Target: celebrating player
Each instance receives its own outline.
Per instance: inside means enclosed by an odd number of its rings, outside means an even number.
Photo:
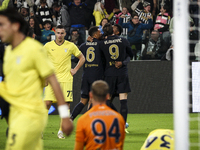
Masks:
[[[55,69],[55,73],[57,78],[59,82],[64,95],[66,101],[69,107],[70,107],[70,102],[74,101],[73,100],[73,90],[72,92],[73,86],[73,76],[85,62],[85,57],[77,47],[76,45],[71,42],[65,40],[64,38],[66,34],[64,27],[62,25],[58,25],[56,28],[55,34],[56,36],[56,40],[47,43],[43,46],[46,48],[48,56],[53,63]],[[49,109],[52,103],[57,101],[56,97],[54,96],[53,91],[51,85],[49,85],[45,88],[44,99],[46,103],[47,108]],[[80,60],[74,69],[71,68],[71,58],[72,54]],[[60,128],[57,135],[59,139],[64,139],[64,138],[61,126]]]
[[[77,104],[72,112],[71,119],[74,120],[76,116],[80,113],[88,101],[89,97],[89,93],[92,83],[95,81],[103,78],[103,67],[101,59],[102,54],[100,52],[98,39],[101,37],[101,33],[98,27],[94,26],[96,27],[91,27],[89,30],[89,35],[93,38],[93,42],[90,42],[88,41],[80,46],[80,49],[86,59],[85,63],[83,67],[83,71],[81,89],[81,101]]]
[[[54,73],[53,67],[47,56],[42,44],[32,39],[25,36],[27,34],[28,28],[27,24],[21,16],[16,10],[10,8],[0,12],[0,37],[3,42],[11,44],[6,48],[4,59],[4,65],[3,63],[4,73],[5,77],[3,82],[0,83],[0,94],[4,99],[10,103],[9,124],[9,133],[6,145],[6,150],[24,150],[30,149],[34,150],[38,149],[43,150],[42,146],[41,133],[43,131],[47,121],[47,117],[46,110],[44,103],[41,96],[43,91],[43,87],[45,79],[50,83],[57,99],[58,108],[60,115],[63,120],[62,126],[64,132],[68,135],[72,132],[73,126],[69,118],[68,107],[65,103],[63,94],[55,76]]]
[[[113,34],[113,29],[111,24],[107,23],[103,28],[104,34],[108,37],[101,43],[100,47],[104,54],[104,55],[106,62],[106,66],[104,74],[105,78],[105,80],[108,84],[110,88],[110,94],[113,98],[114,95],[119,95],[120,105],[121,103],[120,112],[126,123],[128,110],[127,103],[127,98],[128,92],[130,92],[131,91],[129,83],[128,75],[127,64],[123,64],[126,59],[128,54],[131,58],[133,55],[129,42],[124,38],[114,35]],[[109,105],[109,101],[107,101],[108,106]]]
[[[85,145],[86,149],[86,150],[109,149],[109,150],[114,149],[122,150],[125,136],[124,127],[125,129],[125,123],[123,117],[117,112],[113,110],[105,104],[107,99],[110,97],[108,84],[104,81],[100,80],[96,81],[92,84],[91,92],[89,94],[90,98],[92,99],[93,107],[79,118],[77,124],[76,135],[75,150],[83,150]]]

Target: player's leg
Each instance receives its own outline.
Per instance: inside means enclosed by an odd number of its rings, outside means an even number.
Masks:
[[[9,117],[9,133],[6,145],[6,150],[30,150],[42,150],[43,148],[42,140],[41,137],[41,133],[44,129],[46,125],[47,121],[47,116],[45,113],[41,114],[39,114],[33,118],[30,114],[21,114],[21,112],[20,111],[15,109],[16,108],[12,108],[13,110],[14,111],[11,110]]]
[[[81,99],[79,103],[77,104],[73,110],[70,118],[73,120],[77,117],[78,113],[79,115],[80,113],[85,106],[88,102],[89,97],[89,93],[92,82],[93,84],[94,79],[89,79],[83,76],[82,78],[81,89]]]
[[[129,81],[128,75],[122,75],[124,76],[120,76],[119,75],[118,80],[117,90],[119,94],[119,98],[121,106],[120,109],[120,113],[123,117],[126,123],[127,119],[128,109],[127,100],[128,92],[131,92]],[[125,131],[128,133],[127,128]],[[126,127],[128,127],[127,125]]]
[[[127,119],[128,110],[127,101],[127,95],[129,94],[125,93],[120,93],[119,96],[120,103],[121,105],[120,109],[120,113],[123,117],[126,123]]]
[[[73,102],[73,89],[72,91],[73,87],[73,82],[60,82],[60,84],[65,100],[65,101],[68,106],[70,108],[70,103]],[[62,129],[61,123],[62,125],[62,118],[60,122],[60,127],[58,132],[57,135],[59,139],[65,139]],[[69,109],[69,113],[70,113],[70,109]]]
[[[92,101],[90,98],[88,102],[88,106],[87,110],[90,110],[92,107],[93,106]]]
[[[81,98],[80,102],[77,104],[73,110],[70,118],[73,120],[77,117],[78,113],[79,115],[80,113],[85,106],[88,102],[88,98]]]
[[[115,93],[114,95],[112,95],[110,99],[106,101],[107,106],[108,106],[114,110],[118,112],[116,107],[115,107],[113,103],[112,103],[115,97]]]

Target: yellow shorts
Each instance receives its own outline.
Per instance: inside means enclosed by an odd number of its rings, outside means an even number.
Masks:
[[[6,150],[42,150],[43,148],[43,142],[41,138],[41,135],[46,125],[48,116],[47,117],[47,113],[41,114],[36,115],[34,118],[29,116],[28,113],[22,113],[22,112],[15,109],[15,111],[10,110],[9,119],[9,132],[7,141],[6,146]]]
[[[60,82],[60,86],[61,88],[66,102],[73,102],[73,82]],[[53,89],[52,88],[50,84],[46,87],[45,86],[44,99],[42,100],[47,101],[52,101],[54,103],[58,102],[57,101],[54,95]]]

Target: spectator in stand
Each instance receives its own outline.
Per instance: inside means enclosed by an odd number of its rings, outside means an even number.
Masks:
[[[41,36],[42,34],[41,35],[41,30],[39,26],[39,24],[36,18],[34,17],[30,17],[29,21],[28,22],[29,26],[29,30],[28,35],[29,36],[36,39],[36,40],[40,41]]]
[[[123,18],[123,23],[128,23],[126,22],[130,21],[131,17],[131,15],[128,11],[126,7],[123,7],[122,10],[122,12],[117,15],[115,15],[115,16],[117,20],[116,19],[116,24],[118,24],[119,19],[121,15],[125,15],[125,18]],[[127,28],[123,28],[122,36],[126,38],[127,36],[127,32],[128,32]]]
[[[52,8],[52,4],[54,3],[54,0],[46,0],[46,5],[47,3],[48,8]],[[40,4],[40,0],[35,0],[35,4],[37,8]]]
[[[169,46],[170,44],[170,38],[171,38],[169,30],[169,26],[171,17],[170,16],[168,12],[169,12],[169,7],[165,5],[161,7],[160,12],[157,16],[156,21],[154,26],[154,30],[158,30],[160,33],[161,35],[162,33],[162,37]]]
[[[102,19],[104,18],[108,18],[109,21],[112,17],[113,17],[116,10],[117,9],[113,9],[113,12],[109,15],[104,7],[104,4],[100,2],[97,2],[95,5],[93,14],[95,18],[96,24],[96,26],[99,26]]]
[[[103,26],[110,21],[106,18],[103,18],[100,23],[99,28],[103,36],[104,32],[103,31]]]
[[[68,12],[68,7],[66,5],[62,5],[62,6],[57,3],[59,2],[54,2],[56,3],[53,3],[52,7],[54,11],[58,12],[57,23],[57,25],[61,25],[64,26],[65,31],[66,33],[65,40],[68,40],[70,33],[70,27],[71,23],[70,20],[70,16]]]
[[[151,9],[151,4],[150,3],[145,1],[143,4],[144,9],[141,10],[137,8],[137,7],[141,0],[138,0],[136,1],[132,4],[131,9],[137,13],[139,17],[139,21],[142,23],[148,24],[146,23],[148,23],[148,19],[147,16],[150,16],[152,20],[153,18],[153,17],[150,11]]]
[[[28,22],[29,20],[29,8],[24,6],[22,6],[20,10],[20,13],[24,19],[24,20]]]
[[[148,24],[139,23],[139,16],[135,13],[134,13],[131,20],[127,23],[123,23],[123,19],[125,16],[126,15],[122,15],[119,20],[119,25],[120,25],[124,28],[128,28],[128,34],[127,38],[130,43],[131,47],[133,50],[135,56],[134,56],[135,58],[133,59],[137,60],[135,59],[139,60],[141,56],[141,48],[142,40],[143,30],[147,29],[151,29],[153,26],[153,22],[150,16],[146,16],[148,17]]]
[[[129,13],[127,8],[125,7],[123,7],[122,10],[123,11],[119,13],[114,15],[116,18],[116,24],[118,24],[119,18],[122,14],[123,15],[131,17],[131,14]]]
[[[71,26],[70,31],[70,35],[74,29],[77,29],[79,34],[78,45],[80,45],[86,41],[86,33],[85,28],[86,24],[85,19],[85,14],[87,10],[90,5],[94,4],[95,0],[86,0],[85,2],[81,2],[81,0],[73,0],[73,2],[70,1],[72,0],[65,0],[66,4],[67,5],[70,16]]]
[[[153,30],[151,34],[151,37],[145,46],[144,50],[142,52],[142,59],[148,60],[157,59],[161,60],[163,56],[164,56],[167,51],[169,47],[166,43],[162,38],[157,30]]]
[[[54,31],[51,30],[51,22],[47,20],[42,24],[44,24],[44,28],[45,29],[41,30],[42,34],[40,41],[44,46],[47,42],[48,42],[52,40],[52,36],[55,35]]]
[[[78,47],[79,47],[78,43],[79,33],[78,35],[78,30],[76,29],[74,29],[71,34],[70,38],[70,42],[72,42]]]
[[[139,17],[139,21],[142,23],[146,24],[148,23],[148,19],[147,16],[151,16],[152,21],[153,19],[153,17],[150,11],[151,9],[151,4],[148,2],[144,1],[143,4],[143,9],[141,10],[137,8],[138,4],[142,1],[140,0],[136,0],[138,1],[135,1],[131,7],[131,9],[137,13]],[[150,30],[145,30],[143,31],[143,35],[142,39],[144,44],[146,44],[148,42],[150,33]]]
[[[47,5],[46,0],[40,0],[40,4],[37,9],[36,13],[36,17],[38,18],[41,30],[43,27],[41,26],[45,23],[44,22],[48,20],[48,21],[53,22],[54,22],[55,25],[56,23],[56,19],[54,15],[53,15],[51,11]]]

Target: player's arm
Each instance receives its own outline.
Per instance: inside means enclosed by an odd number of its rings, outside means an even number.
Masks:
[[[77,64],[74,69],[70,69],[72,70],[70,71],[72,76],[76,74],[76,73],[81,67],[84,63],[85,62],[85,58],[83,54],[82,53],[77,57],[79,60]]]
[[[71,120],[70,119],[69,109],[65,102],[64,97],[59,84],[56,78],[55,74],[53,74],[46,78],[46,79],[50,84],[51,85],[54,92],[55,96],[57,100],[57,102],[59,114],[62,119],[62,128],[63,132],[67,135],[70,135],[73,129],[73,125]]]
[[[83,150],[84,148],[84,142],[77,142],[76,140],[74,150]]]

